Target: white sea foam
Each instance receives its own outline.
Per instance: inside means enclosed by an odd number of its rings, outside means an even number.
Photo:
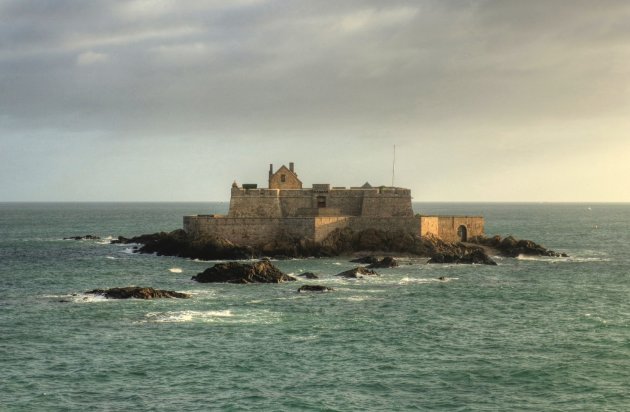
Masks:
[[[522,261],[537,261],[551,263],[575,262],[579,263],[592,262],[596,262],[609,261],[610,259],[605,257],[585,256],[554,257],[544,256],[538,256],[520,255],[515,259]]]
[[[184,271],[180,268],[172,268],[168,269],[171,273],[181,273]]]
[[[103,302],[110,301],[102,295],[96,294],[90,294],[76,293],[74,294],[52,295],[43,295],[44,298],[58,300],[59,302],[76,303],[88,303]]]
[[[184,311],[152,312],[146,314],[144,319],[139,323],[185,323],[189,322],[198,323],[257,324],[266,324],[275,322],[279,319],[279,314],[267,311],[254,311],[242,313],[235,313],[230,310],[219,310],[201,311],[188,310]]]
[[[216,311],[185,311],[163,312],[151,312],[146,314],[145,317],[148,322],[167,323],[192,322],[194,321],[201,322],[214,322],[223,318],[233,317],[235,315],[229,310],[220,310]]]
[[[368,300],[370,300],[375,299],[369,296],[364,296],[366,295],[361,296],[355,295],[357,296],[352,296],[344,298],[341,299],[353,302],[362,302]]]
[[[134,254],[134,248],[132,247],[127,247],[121,252],[123,253],[130,254]]]
[[[115,239],[111,236],[107,236],[107,237],[102,238],[95,243],[100,244],[106,245],[104,244],[110,244],[112,240],[114,240]]]

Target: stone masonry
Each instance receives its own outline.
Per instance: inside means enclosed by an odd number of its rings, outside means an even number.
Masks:
[[[256,184],[232,185],[229,211],[227,215],[197,215],[184,217],[184,230],[195,236],[216,236],[240,245],[259,246],[287,237],[320,242],[334,230],[348,227],[356,231],[371,229],[386,231],[399,231],[422,236],[432,235],[449,242],[466,240],[471,237],[484,234],[484,219],[480,216],[425,216],[413,214],[410,190],[404,188],[366,185],[351,188],[333,187],[329,184],[313,184],[311,188],[302,188],[302,184],[294,170],[294,164],[290,163],[289,168],[282,166],[275,172],[270,164],[268,188],[258,188]]]

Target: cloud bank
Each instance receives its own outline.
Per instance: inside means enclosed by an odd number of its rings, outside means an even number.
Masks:
[[[126,2],[59,0],[53,2],[0,0],[0,200],[225,200],[232,179],[263,182],[268,163],[295,161],[306,184],[326,181],[340,185],[391,183],[392,145],[397,144],[397,184],[413,188],[417,200],[630,201],[630,189],[624,184],[630,170],[625,159],[630,152],[629,86],[630,64],[630,4],[624,1],[343,1],[130,1]]]

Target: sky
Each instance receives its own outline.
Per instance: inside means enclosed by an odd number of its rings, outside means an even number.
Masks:
[[[395,145],[394,185],[411,189],[415,201],[630,202],[630,2],[623,0],[463,0],[365,1],[167,0],[0,0],[0,201],[228,201],[231,182],[266,184],[268,167],[293,163],[306,188],[317,182],[336,186],[391,185]]]

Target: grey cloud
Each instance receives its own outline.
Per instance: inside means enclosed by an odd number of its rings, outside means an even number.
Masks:
[[[622,79],[625,70],[614,70],[607,58],[626,68],[624,52],[597,43],[611,35],[621,40],[630,36],[618,27],[629,9],[625,3],[488,1],[468,2],[360,2],[274,2],[212,3],[210,8],[197,1],[189,9],[176,2],[163,2],[163,8],[140,2],[65,2],[5,2],[2,25],[8,33],[2,52],[3,89],[7,90],[0,107],[9,116],[47,123],[58,119],[60,128],[70,121],[61,119],[70,115],[77,128],[129,128],[202,130],[211,127],[234,127],[235,117],[244,128],[277,124],[307,128],[326,121],[334,128],[378,118],[392,124],[402,118],[409,123],[447,121],[454,118],[490,117],[504,121],[543,115],[569,116],[594,110],[587,101],[597,98],[606,112],[624,104],[625,95],[613,85]]]
[[[58,136],[97,136],[97,140],[153,139],[157,141],[212,140],[256,144],[262,140],[278,142],[286,140],[333,142],[343,136],[348,146],[395,141],[420,152],[419,138],[436,150],[458,144],[502,154],[521,143],[530,130],[537,132],[528,139],[561,143],[590,138],[580,122],[584,120],[612,131],[599,138],[609,142],[620,141],[624,126],[617,120],[627,113],[630,102],[626,85],[630,62],[629,4],[625,1],[541,1],[483,0],[450,2],[438,0],[414,1],[174,1],[90,1],[68,0],[42,1],[0,0],[0,132],[5,139],[32,134]],[[519,154],[507,154],[504,162],[511,163]]]

